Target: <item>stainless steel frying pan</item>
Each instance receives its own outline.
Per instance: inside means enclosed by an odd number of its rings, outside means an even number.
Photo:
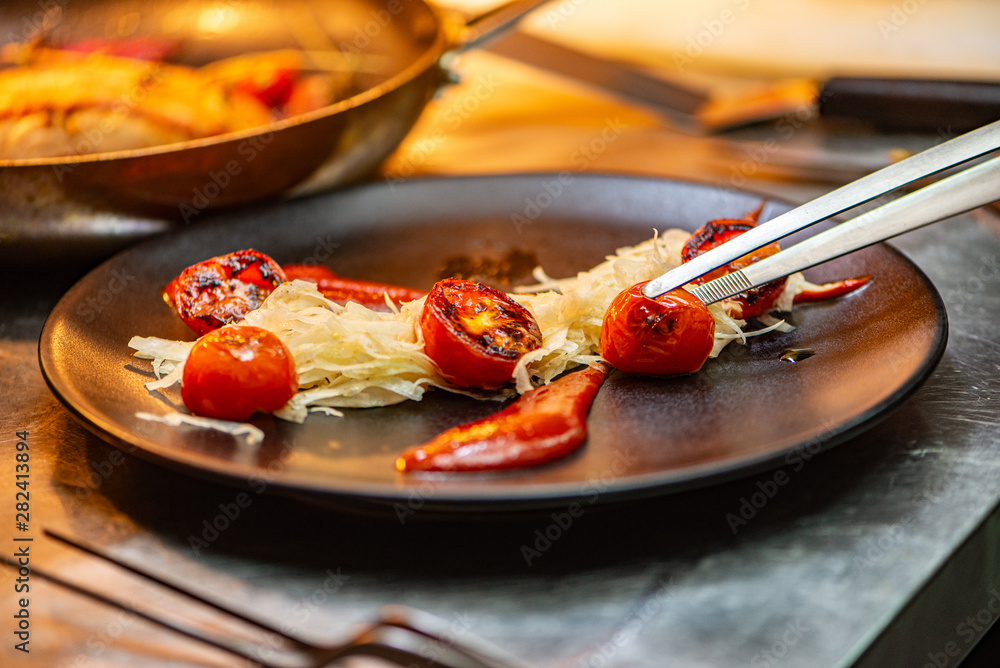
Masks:
[[[295,2],[269,2],[264,0],[19,0],[0,5],[0,42],[25,40],[43,26],[56,44],[94,38],[164,37],[181,42],[184,62],[195,65],[242,53],[289,47],[304,49],[324,66],[347,67],[353,72],[353,94],[324,108],[251,130],[150,148],[43,159],[0,159],[0,172],[57,182],[69,195],[185,219],[207,209],[322,189],[354,181],[374,170],[407,134],[430,98],[446,79],[441,62],[445,54],[468,47],[517,19],[546,0],[517,0],[470,22],[448,16],[420,0],[299,0]]]

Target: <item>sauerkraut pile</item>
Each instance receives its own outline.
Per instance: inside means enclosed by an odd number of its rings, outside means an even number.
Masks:
[[[483,392],[456,388],[445,380],[425,353],[419,322],[424,298],[396,306],[390,302],[391,312],[377,312],[353,303],[342,306],[326,299],[313,283],[296,279],[278,286],[258,309],[251,312],[239,323],[260,327],[275,333],[293,354],[300,390],[275,416],[289,421],[302,422],[311,410],[340,415],[338,408],[386,406],[408,400],[420,400],[430,387],[493,399],[509,397],[511,391]],[[543,347],[522,357],[514,373],[516,391],[523,393],[535,385],[547,383],[570,368],[600,360],[598,349],[603,316],[614,298],[631,285],[654,278],[680,264],[680,253],[691,232],[673,229],[637,245],[621,248],[599,265],[572,278],[554,280],[539,267],[534,271],[538,285],[521,288],[512,297],[532,312],[543,335]],[[145,385],[151,391],[159,391],[181,382],[184,362],[194,343],[136,336],[129,343],[138,358],[151,360],[156,379]],[[758,317],[767,327],[748,334],[742,330],[746,322],[732,317],[725,301],[708,306],[716,322],[714,358],[728,343],[776,329],[788,331],[788,325],[769,316]],[[798,273],[790,277],[774,310],[790,311],[795,294],[811,285]],[[172,417],[142,415],[170,423],[196,423],[180,412]],[[219,428],[222,421],[198,418],[197,425]]]

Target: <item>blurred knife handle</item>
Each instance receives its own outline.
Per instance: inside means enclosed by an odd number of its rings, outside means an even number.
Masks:
[[[819,112],[821,117],[833,119],[848,119],[869,122],[880,129],[889,131],[936,132],[944,137],[960,134],[1000,119],[1000,82],[927,79],[903,79],[868,77],[832,77],[823,84],[819,98]]]

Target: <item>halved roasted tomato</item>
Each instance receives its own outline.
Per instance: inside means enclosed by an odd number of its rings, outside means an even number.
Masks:
[[[646,297],[642,290],[647,281],[635,285],[619,294],[608,308],[603,320],[599,348],[602,357],[621,371],[630,374],[660,376],[691,373],[700,370],[714,346],[715,320],[703,302],[681,287],[653,299]]]
[[[297,377],[293,358],[288,349],[276,335],[261,328],[249,326],[232,326],[215,330],[202,336],[193,347],[184,365],[181,393],[185,406],[197,415],[227,420],[244,421],[256,412],[273,412],[285,405],[298,389]]]
[[[444,377],[457,386],[490,389],[498,388],[510,381],[517,362],[524,354],[540,347],[542,342],[541,332],[531,313],[504,293],[485,285],[449,277],[435,284],[427,297],[421,314],[420,325],[425,343],[425,352],[436,364]]]
[[[719,219],[708,222],[692,234],[682,251],[682,261],[686,262],[709,250],[738,236],[755,227],[760,210],[759,209],[743,219]],[[754,317],[771,311],[784,289],[787,279],[782,278],[744,292],[731,299],[739,311],[734,316],[743,319]],[[780,251],[778,243],[774,242],[751,252],[703,276],[695,281],[700,284],[742,269]]]
[[[175,309],[187,325],[199,334],[204,334],[229,322],[243,318],[248,312],[259,307],[272,290],[286,280],[285,274],[277,263],[266,255],[255,250],[248,249],[209,259],[187,267],[164,289],[163,296],[166,302]]]

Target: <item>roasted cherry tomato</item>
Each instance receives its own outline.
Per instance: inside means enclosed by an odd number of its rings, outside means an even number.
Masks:
[[[542,339],[539,328],[530,312],[499,290],[474,282],[451,278],[435,283],[427,297],[421,314],[420,325],[425,342],[425,352],[435,363],[445,378],[458,386],[491,389],[500,387],[510,381],[517,362],[524,354],[541,347]]]
[[[755,227],[757,211],[744,219],[720,219],[711,221],[700,228],[690,237],[682,251],[682,260],[686,262],[699,255]],[[740,312],[733,315],[740,318],[746,319],[766,313],[773,309],[784,288],[787,279],[783,278],[752,289],[737,296],[732,300],[740,307]],[[698,279],[696,283],[702,283],[739,270],[780,251],[780,246],[775,242],[760,248]]]
[[[692,373],[699,370],[714,346],[715,320],[703,302],[682,288],[676,289],[654,299],[645,296],[642,291],[643,282],[635,285],[618,295],[608,309],[603,321],[599,349],[603,358],[622,371],[630,374],[659,376]]]
[[[339,276],[325,266],[317,265],[291,264],[283,267],[287,280],[304,280],[316,283],[319,290],[326,298],[340,304],[354,302],[374,310],[389,310],[385,300],[386,294],[395,303],[407,302],[424,297],[425,292],[405,287],[347,278]]]
[[[261,328],[249,326],[232,326],[215,330],[204,335],[193,347],[184,365],[181,393],[184,405],[196,415],[227,420],[244,421],[256,412],[273,412],[285,405],[299,388],[293,359],[287,348],[275,334]]]
[[[203,334],[234,320],[241,319],[250,311],[259,307],[272,290],[286,280],[281,267],[267,255],[254,250],[243,250],[213,258],[188,267],[165,288],[163,298],[173,307],[188,326],[199,334]]]
[[[591,367],[565,375],[549,384],[530,390],[505,409],[484,419],[449,429],[427,443],[409,449],[396,459],[396,469],[402,472],[417,471],[476,471],[504,469],[542,464],[571,453],[583,444],[587,437],[586,417],[592,403],[610,368],[606,364],[599,362]]]

